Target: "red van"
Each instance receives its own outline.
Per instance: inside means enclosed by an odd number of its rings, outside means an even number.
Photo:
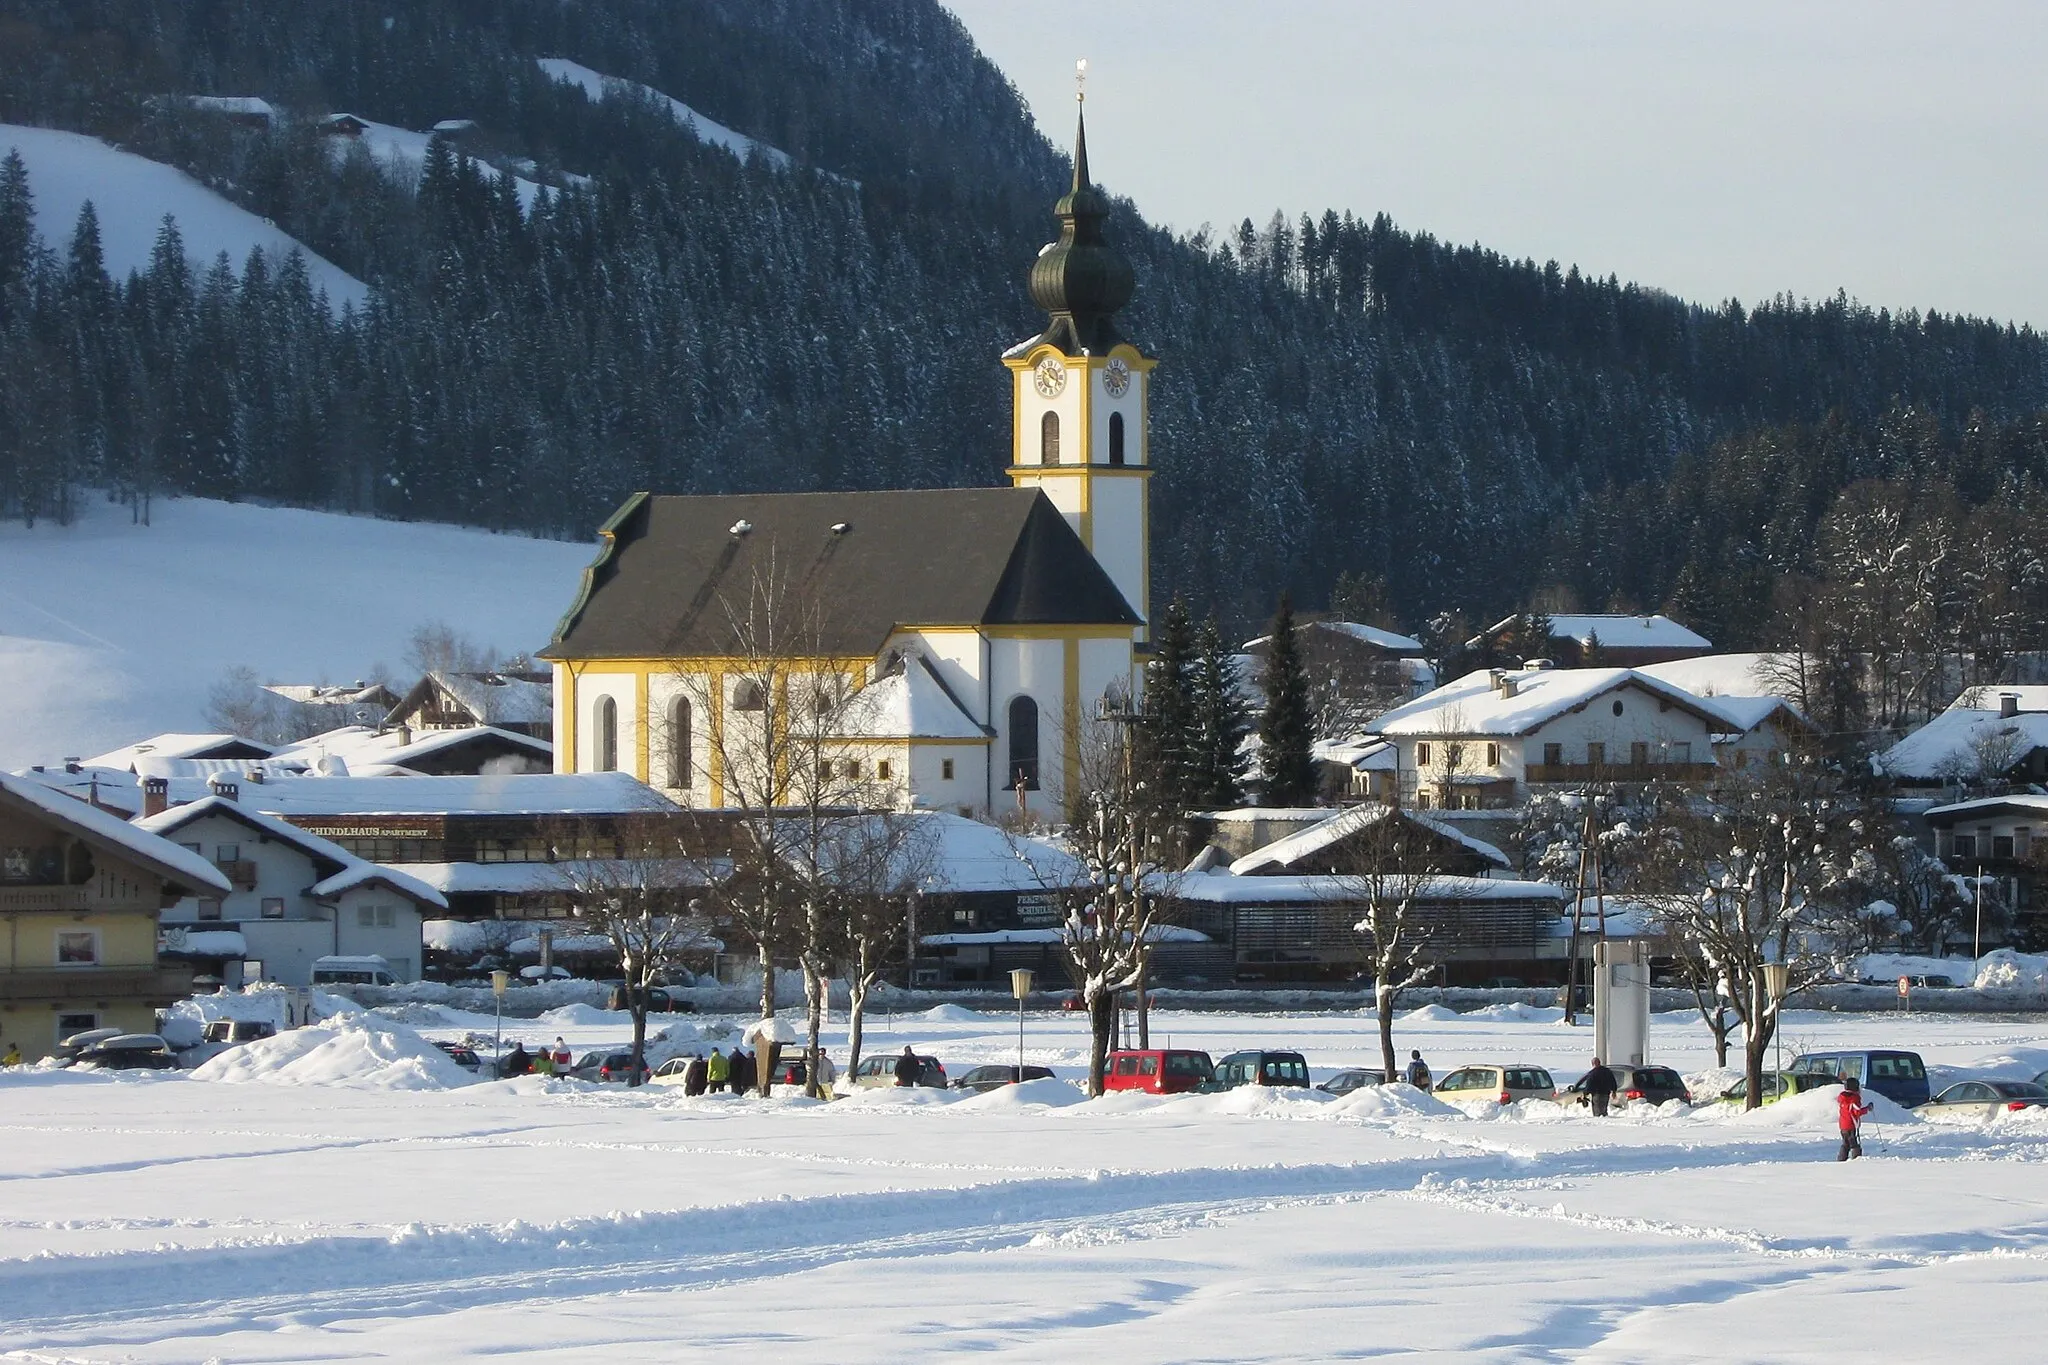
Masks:
[[[1106,1060],[1104,1082],[1105,1091],[1134,1090],[1157,1094],[1178,1094],[1191,1092],[1213,1080],[1214,1070],[1209,1054],[1202,1051],[1179,1049],[1113,1051]]]

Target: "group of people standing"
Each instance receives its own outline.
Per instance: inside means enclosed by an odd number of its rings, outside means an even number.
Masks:
[[[693,1097],[709,1093],[729,1092],[740,1094],[752,1089],[757,1081],[757,1057],[738,1047],[726,1055],[719,1047],[713,1047],[708,1056],[693,1056],[685,1070],[683,1087],[685,1095]]]

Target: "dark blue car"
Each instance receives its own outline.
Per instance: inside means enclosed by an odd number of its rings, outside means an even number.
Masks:
[[[1924,1065],[1919,1055],[1908,1051],[1862,1050],[1804,1054],[1794,1059],[1787,1069],[1793,1073],[1822,1074],[1846,1079],[1854,1076],[1865,1090],[1873,1091],[1909,1109],[1927,1103],[1931,1093]]]

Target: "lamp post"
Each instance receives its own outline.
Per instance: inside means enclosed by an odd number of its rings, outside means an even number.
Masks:
[[[1775,1059],[1774,1070],[1782,1070],[1782,1039],[1780,1027],[1780,1017],[1788,983],[1788,967],[1780,962],[1770,962],[1761,965],[1767,991],[1773,1003],[1772,1025]]]
[[[1018,1058],[1015,1082],[1021,1084],[1024,1078],[1024,1021],[1025,1001],[1032,987],[1034,974],[1029,968],[1018,968],[1011,971],[1013,993],[1018,1005]]]
[[[491,980],[496,1009],[496,1021],[494,1029],[494,1069],[502,1071],[502,1007],[504,997],[509,985],[510,973],[502,969],[492,971]]]

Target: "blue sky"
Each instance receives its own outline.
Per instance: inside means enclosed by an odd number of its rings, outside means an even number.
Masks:
[[[1265,221],[1274,209],[1384,211],[1406,227],[1651,284],[1700,301],[1847,292],[1875,306],[1934,308],[2048,325],[2048,4],[1993,0],[1956,7],[1878,0],[1661,6],[1593,0],[1570,4],[1380,4],[1369,0],[946,0],[1059,141],[1071,137],[1074,58],[1090,59],[1091,162],[1099,179],[1175,229]]]

